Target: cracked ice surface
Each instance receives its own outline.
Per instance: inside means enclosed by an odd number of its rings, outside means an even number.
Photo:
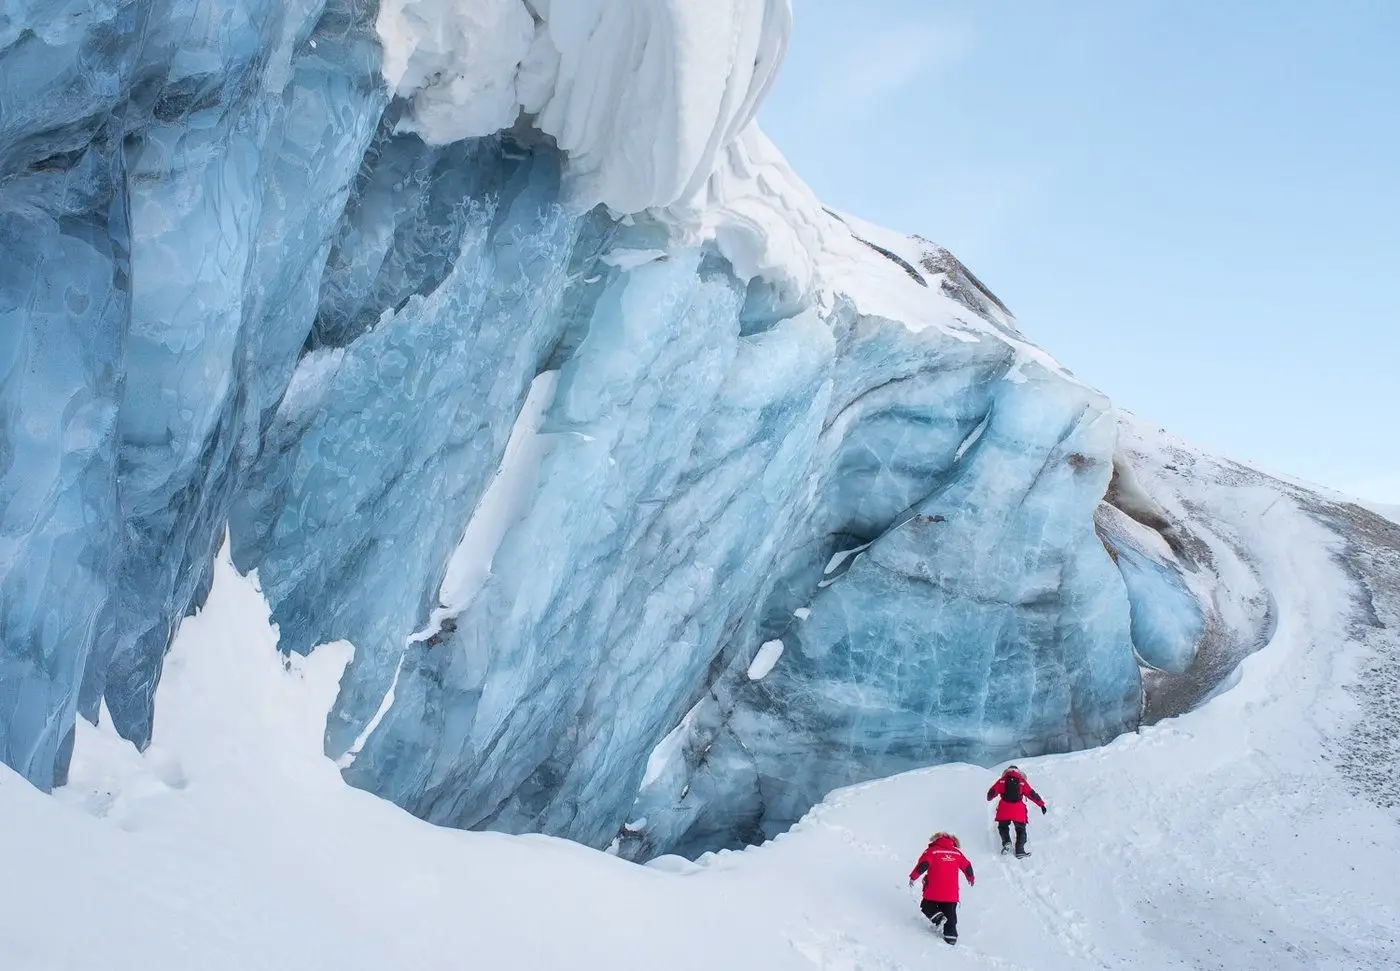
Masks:
[[[1130,639],[1126,589],[1094,530],[1093,517],[1111,475],[1116,426],[1101,397],[1031,366],[1023,382],[1004,380],[1013,356],[1004,345],[947,341],[858,317],[841,344],[847,360],[861,360],[827,420],[825,471],[801,535],[775,574],[753,638],[781,634],[786,650],[762,681],[747,677],[749,658],[717,682],[689,719],[690,738],[672,747],[674,770],[656,769],[633,814],[650,820],[649,833],[624,840],[625,852],[643,857],[663,848],[693,853],[736,831],[735,805],[749,804],[739,832],[752,841],[786,827],[828,790],[866,778],[873,763],[895,772],[932,761],[995,762],[1006,757],[1098,745],[1137,723],[1141,694]],[[870,545],[847,561],[830,553],[851,549],[859,539]],[[847,568],[832,581],[820,580],[831,562]],[[935,346],[949,353],[934,368]],[[800,603],[809,605],[805,619],[793,616]]]
[[[977,761],[1098,744],[1139,723],[1145,669],[1158,686],[1184,672],[1197,696],[1223,673],[1211,637],[1246,645],[1267,618],[1220,595],[1220,576],[1240,590],[1249,566],[1180,505],[1164,511],[1133,482],[1114,412],[1022,336],[1004,307],[946,251],[825,212],[751,122],[787,39],[786,2],[403,3],[114,2],[11,5],[0,24],[0,758],[42,787],[63,779],[76,715],[108,707],[115,729],[143,744],[160,716],[153,697],[173,628],[202,601],[225,528],[236,564],[256,571],[287,651],[345,639],[356,647],[326,726],[325,747],[350,781],[444,825],[553,833],[601,846],[640,856],[758,839],[787,824],[832,787],[950,758]]]

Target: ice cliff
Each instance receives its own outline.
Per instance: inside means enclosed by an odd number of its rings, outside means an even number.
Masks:
[[[107,708],[121,733],[141,745],[151,736],[154,690],[174,628],[205,596],[212,556],[227,534],[239,568],[255,569],[290,652],[344,638],[356,648],[327,725],[326,748],[349,780],[439,824],[556,833],[636,858],[757,840],[788,825],[830,788],[941,760],[978,761],[1091,746],[1199,701],[1267,631],[1271,607],[1243,549],[1202,510],[1144,490],[1133,468],[1160,453],[1131,445],[1146,433],[1027,341],[1004,306],[946,250],[824,210],[752,122],[786,46],[788,0],[146,0],[11,0],[0,14],[0,757],[42,788],[63,782],[76,718]]]

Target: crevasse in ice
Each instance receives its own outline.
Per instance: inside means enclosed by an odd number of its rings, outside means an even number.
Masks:
[[[226,529],[239,567],[256,570],[288,651],[346,638],[356,651],[327,724],[326,748],[350,781],[443,825],[555,833],[638,857],[759,840],[789,824],[830,788],[939,760],[983,761],[1098,744],[1139,723],[1144,680],[1189,672],[1217,622],[1209,597],[1210,562],[1130,484],[1111,407],[1024,342],[1006,312],[952,256],[917,241],[866,237],[810,202],[749,123],[786,31],[786,3],[735,5],[735,49],[712,70],[752,65],[710,108],[699,138],[655,122],[681,145],[649,179],[645,212],[586,207],[627,181],[554,100],[559,140],[525,124],[469,137],[433,137],[431,120],[452,94],[387,91],[373,9],[356,1],[52,2],[10,4],[0,26],[0,757],[42,787],[63,780],[74,718],[107,707],[117,729],[140,745],[150,738],[154,688],[174,625],[200,602]],[[568,43],[597,44],[600,5],[563,27],[536,3],[531,58],[552,42],[555,75],[579,67]],[[683,22],[654,13],[644,26],[684,48]],[[807,246],[781,274],[773,239]],[[549,73],[514,80],[522,107]],[[590,146],[583,169],[561,144]]]

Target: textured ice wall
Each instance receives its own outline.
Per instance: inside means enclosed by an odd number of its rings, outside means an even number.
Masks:
[[[1152,667],[1175,674],[1183,673],[1190,665],[1204,630],[1205,620],[1200,594],[1192,589],[1187,580],[1192,571],[1184,565],[1162,536],[1106,502],[1096,512],[1096,524],[1099,534],[1121,573],[1129,594],[1132,640],[1141,659]]]
[[[0,581],[6,673],[0,686],[0,749],[38,785],[63,772],[62,746],[78,702],[91,717],[104,697],[120,731],[141,742],[149,736],[153,690],[174,625],[200,598],[241,471],[261,446],[266,415],[282,396],[314,316],[319,268],[354,173],[385,104],[372,25],[344,3],[170,3],[38,3],[7,7],[0,26],[0,311],[3,315],[3,477],[5,554]]]
[[[626,823],[622,852],[692,851],[773,833],[831,787],[946,758],[977,760],[1095,744],[1138,723],[1141,661],[1157,675],[1193,668],[1212,626],[1244,628],[1209,600],[1211,579],[1169,518],[1131,487],[1106,402],[1046,362],[958,265],[899,239],[859,240],[820,209],[749,120],[786,35],[786,3],[729,4],[716,22],[686,0],[583,5],[531,22],[559,56],[559,142],[522,122],[507,133],[424,140],[421,90],[394,101],[380,76],[379,9],[357,2],[165,1],[11,5],[0,24],[0,756],[42,787],[62,777],[74,716],[107,705],[120,732],[142,745],[151,735],[153,691],[174,625],[202,600],[212,552],[228,530],[239,567],[256,568],[288,651],[344,637],[357,648],[327,725],[326,747],[351,781],[445,825],[551,832],[606,846]],[[636,143],[587,127],[583,80],[613,92],[634,53],[670,98],[626,103],[661,151],[647,179],[630,184]],[[587,206],[604,187],[628,183],[665,208],[628,216]],[[530,461],[514,468],[506,446],[527,425]],[[711,51],[699,23],[731,25]],[[886,318],[857,309],[874,295]]]
[[[235,562],[258,570],[287,650],[305,651],[328,639],[348,639],[358,647],[328,729],[329,751],[339,755],[351,746],[390,684],[400,653],[431,607],[448,557],[498,461],[527,388],[567,326],[562,305],[577,223],[558,206],[558,167],[552,156],[507,157],[497,142],[430,149],[414,136],[384,136],[375,144],[376,170],[415,171],[388,200],[362,194],[339,233],[338,251],[313,340],[321,343],[305,356],[232,522]],[[348,249],[375,239],[388,243],[368,269],[357,260],[356,280],[341,272]],[[373,173],[359,182],[361,193],[373,193],[380,184]]]
[[[138,26],[134,6],[109,10],[104,17],[21,4],[0,15],[0,392],[0,756],[41,786],[49,784],[73,720],[79,680],[94,642],[112,643],[116,625],[115,588],[122,538],[118,518],[116,414],[123,385],[120,367],[131,303],[129,244],[123,190],[120,125],[114,122],[136,55],[120,38]],[[44,37],[26,32],[33,24]]]
[[[734,839],[759,840],[789,825],[832,788],[870,778],[870,765],[892,773],[934,761],[994,762],[1008,757],[1096,745],[1135,725],[1142,695],[1131,645],[1126,590],[1094,529],[1093,517],[1112,473],[1115,426],[1104,399],[1033,364],[1019,364],[1011,347],[996,340],[965,342],[869,317],[855,317],[842,334],[839,379],[815,469],[822,483],[746,637],[752,646],[777,638],[784,651],[770,673],[755,681],[743,651],[656,755],[621,848],[628,856],[645,857],[660,851],[694,853]]]
[[[599,295],[587,336],[560,372],[558,391],[541,430],[552,439],[528,513],[496,552],[490,579],[439,645],[413,648],[397,686],[395,704],[354,764],[349,776],[388,791],[426,818],[453,824],[554,832],[597,844],[607,843],[629,806],[650,749],[687,707],[729,630],[741,621],[782,537],[825,409],[831,340],[819,320],[805,315],[751,338],[739,336],[740,294],[728,278],[698,272],[699,253],[682,253],[631,271]]]

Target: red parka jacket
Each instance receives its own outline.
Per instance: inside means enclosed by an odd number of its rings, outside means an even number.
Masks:
[[[959,870],[965,875],[970,887],[976,883],[972,866],[951,837],[943,835],[931,842],[919,859],[909,876],[911,882],[922,874],[924,878],[922,898],[926,900],[942,903],[956,903],[959,899]]]
[[[1030,800],[1044,810],[1046,805],[1040,795],[1031,788],[1024,775],[1017,770],[1008,769],[988,791],[987,801],[997,798],[1001,799],[996,809],[995,818],[997,822],[1007,821],[1024,823],[1028,822],[1028,811],[1026,807],[1026,800]],[[1021,798],[1016,801],[1009,801],[1004,798],[1006,780],[1012,776],[1020,780]]]

